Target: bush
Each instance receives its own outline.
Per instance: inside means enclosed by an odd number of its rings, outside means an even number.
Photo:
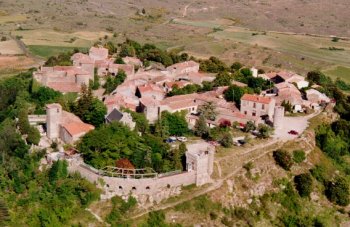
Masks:
[[[303,150],[296,150],[294,151],[293,152],[293,160],[295,163],[299,163],[303,162],[306,158],[305,153]]]
[[[28,133],[27,142],[30,144],[38,145],[40,141],[41,136],[39,130],[36,128],[32,126],[31,126],[29,131]]]
[[[310,170],[311,175],[318,181],[322,183],[324,183],[326,180],[327,179],[326,172],[327,171],[325,167],[320,165],[316,165],[313,169]]]
[[[347,206],[349,203],[349,187],[348,182],[343,178],[339,177],[333,181],[330,181],[326,183],[326,189],[325,193],[327,197],[329,200],[330,201],[338,205],[343,206]]]
[[[298,192],[301,197],[308,197],[310,194],[312,190],[312,179],[310,174],[308,173],[304,173],[306,174],[301,174],[294,177],[294,180],[295,186]]]
[[[273,158],[274,158],[276,163],[284,169],[288,171],[289,171],[293,164],[293,161],[291,155],[287,152],[283,150],[277,150],[273,152]]]
[[[224,147],[228,148],[232,146],[233,144],[233,140],[232,135],[228,132],[227,132],[223,134],[221,139],[220,140],[220,144]]]

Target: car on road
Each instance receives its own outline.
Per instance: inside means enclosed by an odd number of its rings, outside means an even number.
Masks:
[[[187,138],[185,137],[177,137],[177,140],[181,142],[187,142]]]
[[[175,137],[170,137],[164,141],[167,143],[172,143],[177,141],[177,138]]]
[[[300,133],[296,132],[298,131],[292,130],[288,132],[289,134],[294,135],[298,135]]]

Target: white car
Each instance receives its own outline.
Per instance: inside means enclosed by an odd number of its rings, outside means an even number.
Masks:
[[[185,137],[177,137],[177,140],[181,142],[187,142],[187,138]]]

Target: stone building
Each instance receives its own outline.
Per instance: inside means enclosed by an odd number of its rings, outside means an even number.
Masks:
[[[60,140],[67,144],[71,144],[75,142],[80,138],[90,131],[94,129],[94,126],[85,123],[80,120],[80,118],[71,113],[62,110],[62,105],[55,103],[46,105],[46,119],[47,137],[52,140]]]
[[[200,186],[210,182],[211,180],[210,176],[213,171],[213,167],[215,147],[204,142],[198,142],[187,146],[188,150],[186,153],[186,162],[187,170],[182,172],[178,171],[169,173],[161,174],[156,173],[151,176],[147,176],[140,174],[127,174],[123,176],[109,176],[113,173],[107,173],[100,170],[97,170],[83,163],[82,158],[72,159],[68,159],[70,172],[78,172],[85,178],[91,182],[96,184],[105,191],[101,196],[102,199],[109,199],[116,195],[126,199],[131,195],[137,199],[140,204],[153,204],[154,202],[158,203],[167,198],[180,194],[183,186],[194,184]],[[135,169],[125,172],[133,172]],[[98,183],[103,181],[103,184]]]
[[[126,125],[131,129],[133,130],[135,128],[136,124],[133,120],[133,119],[130,113],[123,112],[118,110],[118,109],[115,108],[105,117],[106,123],[118,122],[122,123]]]
[[[268,116],[270,120],[273,119],[275,104],[275,100],[269,97],[265,97],[256,95],[248,94],[244,94],[241,100],[240,112],[245,115],[248,116],[257,117],[261,117]]]

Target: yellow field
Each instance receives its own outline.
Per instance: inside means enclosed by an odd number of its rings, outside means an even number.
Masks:
[[[14,35],[22,37],[22,41],[28,46],[51,46],[74,47],[90,47],[94,42],[100,38],[102,38],[106,35],[110,36],[113,34],[106,32],[88,32],[90,31],[83,32],[67,33],[50,30],[38,29],[36,30],[25,30],[17,31],[13,32]]]
[[[0,24],[2,24],[14,22],[18,22],[25,21],[27,19],[25,15],[20,14],[10,15],[2,15],[4,14],[0,15]]]
[[[17,41],[11,40],[6,41],[0,42],[0,55],[19,55],[24,54],[22,50],[19,47],[16,42]]]

